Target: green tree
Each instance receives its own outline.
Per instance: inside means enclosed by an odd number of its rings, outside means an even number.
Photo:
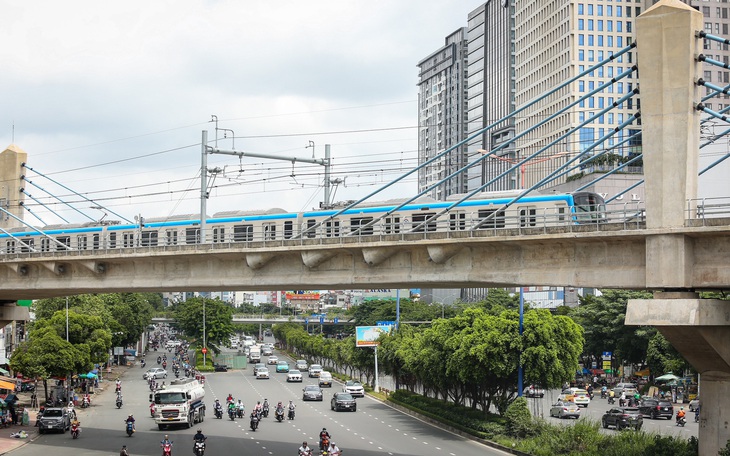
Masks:
[[[219,299],[193,298],[175,305],[175,319],[185,334],[196,340],[198,345],[202,347],[203,337],[203,321],[205,317],[206,345],[216,354],[220,353],[220,347],[228,344],[231,336],[235,333],[232,318],[233,308]]]
[[[68,311],[68,318],[65,311],[57,311],[51,318],[37,322],[34,329],[41,330],[48,328],[52,329],[59,338],[66,339],[66,330],[68,321],[68,340],[76,349],[79,354],[84,354],[81,358],[75,361],[77,368],[69,372],[81,372],[93,368],[93,363],[102,363],[106,361],[112,345],[112,337],[111,332],[101,318],[97,316],[80,314],[73,311]],[[32,331],[29,338],[33,337],[34,332]]]

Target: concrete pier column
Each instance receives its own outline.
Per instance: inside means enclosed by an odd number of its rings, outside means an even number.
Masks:
[[[24,212],[23,206],[18,203],[24,201],[24,194],[19,191],[23,184],[20,177],[24,173],[21,164],[27,162],[27,154],[21,149],[12,143],[2,152],[0,152],[0,206],[22,220]],[[22,226],[21,223],[1,211],[0,212],[0,227],[5,229]]]
[[[695,60],[702,50],[702,41],[695,36],[704,27],[702,14],[678,0],[661,0],[638,17],[636,21],[645,183],[647,229],[667,229],[684,227],[686,219],[694,218],[699,154],[700,114],[695,108],[701,97],[696,82],[701,75],[701,65]],[[653,300],[630,300],[627,308],[626,325],[654,325],[701,375],[701,420],[699,432],[700,455],[715,456],[730,438],[730,303],[718,300],[701,300],[691,289],[692,268],[695,263],[695,240],[683,234],[657,234],[646,237],[646,288],[655,291]]]
[[[654,325],[701,375],[701,410],[699,434],[699,455],[704,456],[716,456],[730,438],[730,302],[713,299],[699,299],[695,293],[685,292],[673,292],[669,293],[657,292],[652,300],[630,300],[627,308],[626,325]]]

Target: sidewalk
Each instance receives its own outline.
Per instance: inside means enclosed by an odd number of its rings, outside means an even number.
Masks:
[[[0,428],[0,456],[4,455],[24,445],[33,441],[39,437],[38,427],[35,426],[37,410],[31,410],[29,406],[30,402],[30,392],[18,393],[18,401],[16,409],[20,414],[24,408],[28,410],[29,418],[29,425],[17,425],[6,428]],[[126,366],[115,366],[112,370],[112,374],[104,374],[104,382],[100,383],[100,388],[98,388],[95,396],[102,394],[105,390],[114,388],[106,388],[112,384],[117,377],[122,377],[130,367]],[[24,430],[28,434],[28,438],[22,439],[11,437],[11,434],[16,433]],[[77,412],[80,418],[82,418],[85,410],[78,408]],[[42,395],[42,383],[39,383],[40,402]]]

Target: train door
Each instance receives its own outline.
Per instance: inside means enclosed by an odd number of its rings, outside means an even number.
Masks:
[[[520,223],[520,227],[533,227],[537,225],[537,206],[519,206],[518,209],[519,219]]]
[[[466,215],[465,211],[450,211],[449,214],[449,231],[460,231],[465,230],[466,226]]]

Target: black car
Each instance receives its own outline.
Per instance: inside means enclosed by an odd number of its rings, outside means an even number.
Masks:
[[[653,419],[663,418],[670,419],[673,417],[673,405],[670,401],[658,399],[645,399],[638,408],[640,412],[643,416],[648,416]]]
[[[638,408],[634,407],[613,407],[602,416],[602,424],[604,428],[609,428],[609,426],[614,426],[618,431],[626,428],[632,428],[636,430],[641,429],[643,422],[643,418]]]
[[[214,364],[214,368],[215,372],[227,372],[228,370],[228,366],[223,364]]]
[[[319,386],[315,385],[307,385],[303,390],[303,401],[311,400],[318,401],[323,401],[323,394],[322,390]]]
[[[356,402],[353,396],[350,393],[338,392],[333,395],[333,397],[331,400],[331,409],[335,411],[345,410],[356,411],[357,407]]]

